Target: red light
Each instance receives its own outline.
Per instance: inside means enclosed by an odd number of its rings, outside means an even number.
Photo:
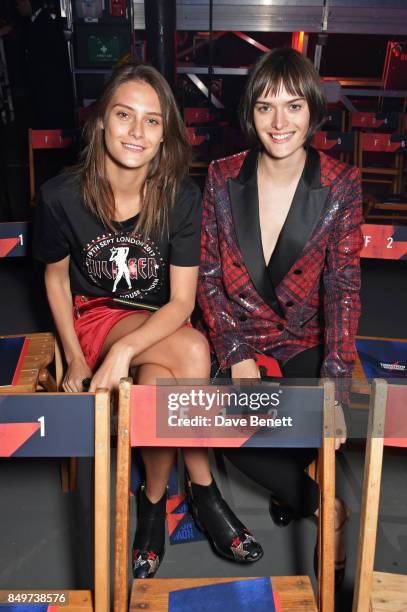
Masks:
[[[305,34],[303,30],[299,32],[293,32],[292,35],[292,47],[300,53],[302,53],[304,48],[304,38]]]

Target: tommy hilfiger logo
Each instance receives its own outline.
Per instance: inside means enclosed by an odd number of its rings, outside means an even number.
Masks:
[[[165,264],[157,247],[151,240],[143,240],[136,236],[124,234],[104,234],[84,247],[84,265],[87,274],[94,283],[119,296],[130,298],[137,298],[156,292],[161,286],[163,281]],[[133,289],[133,281],[137,281],[137,289]]]

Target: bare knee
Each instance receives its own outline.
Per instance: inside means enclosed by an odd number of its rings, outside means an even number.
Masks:
[[[198,331],[193,329],[189,329],[179,346],[177,352],[177,357],[173,371],[176,376],[180,378],[207,378],[210,373],[210,353],[208,343],[205,337]]]
[[[161,381],[173,380],[173,376],[171,372],[166,368],[159,366],[151,364],[145,364],[138,367],[136,380],[137,384],[142,385],[155,385]]]

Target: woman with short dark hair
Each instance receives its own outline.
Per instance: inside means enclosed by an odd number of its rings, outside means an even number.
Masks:
[[[251,146],[262,146],[261,141],[254,122],[254,112],[257,101],[263,95],[275,97],[282,85],[290,96],[297,96],[299,92],[306,101],[309,114],[309,124],[304,146],[309,145],[315,133],[320,127],[326,116],[326,100],[319,76],[312,64],[307,58],[292,49],[277,49],[260,57],[250,73],[240,105],[240,118],[241,124]]]
[[[256,359],[263,353],[279,361],[283,376],[294,378],[332,377],[337,383],[337,426],[342,432],[337,441],[337,446],[347,438],[341,405],[349,401],[345,381],[350,378],[355,358],[354,342],[360,311],[360,282],[359,253],[362,246],[361,224],[362,220],[360,178],[358,170],[313,149],[309,142],[325,117],[325,100],[319,76],[309,60],[292,49],[275,49],[261,57],[252,70],[242,99],[241,116],[242,126],[252,146],[250,150],[214,162],[210,165],[204,199],[201,246],[201,264],[198,285],[198,299],[203,315],[203,324],[219,369],[234,379],[261,378]],[[313,515],[318,507],[319,489],[304,470],[315,457],[315,449],[252,449],[224,450],[233,463],[272,493],[271,509],[274,517],[281,513],[277,505],[287,504],[293,516],[300,517]],[[337,500],[337,583],[344,578],[344,553],[340,536],[347,517],[347,507]]]

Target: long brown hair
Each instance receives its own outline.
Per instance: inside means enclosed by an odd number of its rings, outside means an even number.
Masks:
[[[310,123],[305,144],[309,144],[325,118],[326,112],[326,102],[323,87],[319,76],[309,59],[302,55],[292,48],[277,48],[260,57],[251,70],[240,105],[240,120],[243,131],[252,145],[261,145],[254,125],[253,110],[256,102],[262,94],[276,96],[282,84],[290,95],[298,95],[305,98],[308,104],[310,115]]]
[[[104,133],[101,127],[108,106],[116,91],[121,85],[130,81],[138,81],[147,83],[154,89],[158,96],[163,117],[163,140],[159,151],[150,164],[145,183],[141,190],[141,210],[135,230],[146,238],[154,234],[161,234],[168,229],[169,208],[173,205],[180,182],[187,172],[190,152],[186,131],[173,94],[169,85],[162,75],[150,65],[129,63],[122,66],[115,71],[95,105],[93,114],[87,122],[84,129],[85,147],[82,152],[79,163],[73,171],[80,176],[85,204],[90,211],[98,217],[107,228],[114,232],[118,231],[113,223],[115,204],[111,186],[106,175]]]

